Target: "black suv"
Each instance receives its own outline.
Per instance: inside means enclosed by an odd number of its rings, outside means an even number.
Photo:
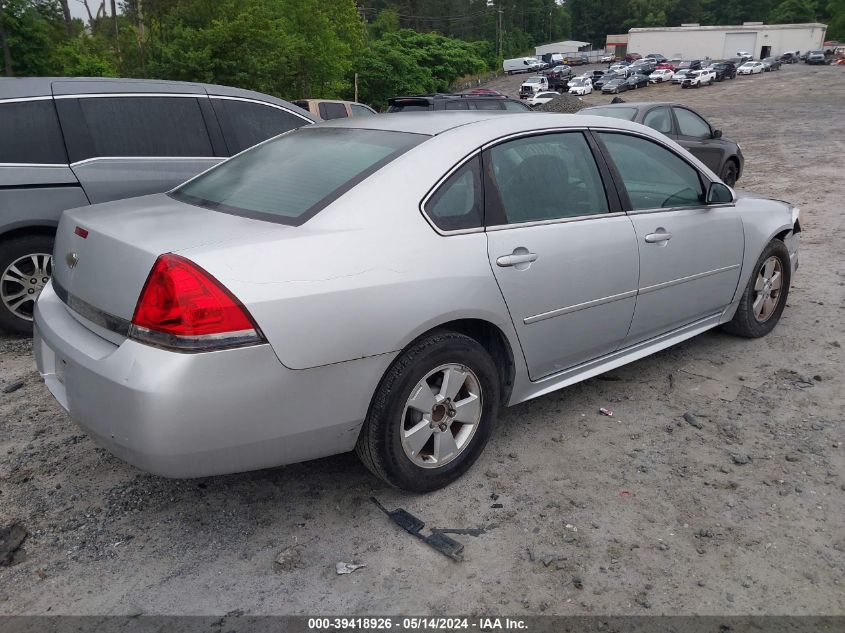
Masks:
[[[388,100],[387,113],[429,111],[494,110],[501,110],[517,112],[530,112],[531,108],[520,101],[499,95],[471,94],[447,94],[439,93],[430,95],[419,95],[395,97]]]
[[[716,74],[716,81],[722,81],[725,79],[736,79],[737,67],[732,61],[719,61],[711,64],[711,66],[714,70]]]

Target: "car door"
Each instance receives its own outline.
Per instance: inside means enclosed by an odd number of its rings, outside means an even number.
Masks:
[[[597,133],[620,181],[620,196],[634,227],[639,247],[639,277],[636,309],[626,343],[630,345],[670,331],[703,318],[718,314],[730,303],[738,283],[744,247],[743,222],[733,203],[710,205],[704,203],[708,183],[695,167],[674,151],[655,140],[632,134],[602,131]]]
[[[596,161],[584,132],[569,131],[519,137],[501,142],[484,152],[485,204],[489,261],[510,313],[524,353],[532,381],[617,350],[626,335],[633,314],[638,275],[638,256],[635,232],[629,218],[622,212],[614,189],[606,190],[602,163]]]
[[[713,130],[709,123],[696,113],[689,109],[681,106],[673,106],[673,111],[676,123],[675,132],[672,137],[676,142],[686,149],[718,175],[722,164],[724,150],[721,142],[713,137]]]
[[[213,148],[200,103],[208,98],[195,94],[182,95],[103,93],[98,94],[59,95],[55,98],[72,168],[91,203],[96,203],[166,191],[219,162],[225,153],[223,146]]]

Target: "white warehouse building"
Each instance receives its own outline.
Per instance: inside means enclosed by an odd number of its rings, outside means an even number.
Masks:
[[[778,56],[786,52],[815,50],[822,48],[827,26],[819,23],[770,25],[759,22],[747,22],[740,26],[702,26],[698,24],[686,24],[679,27],[635,28],[629,30],[627,51],[641,54],[660,53],[670,58],[693,59],[717,59],[734,57],[740,51],[751,53],[756,59],[772,56]]]

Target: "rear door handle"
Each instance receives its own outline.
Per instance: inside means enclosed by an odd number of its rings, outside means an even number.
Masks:
[[[499,257],[496,261],[497,265],[501,267],[506,267],[515,266],[521,264],[530,263],[535,261],[539,258],[537,254],[528,252],[530,253],[514,254]]]
[[[645,236],[645,242],[650,243],[655,243],[666,242],[672,238],[672,234],[664,230],[658,229],[658,231],[654,233]]]

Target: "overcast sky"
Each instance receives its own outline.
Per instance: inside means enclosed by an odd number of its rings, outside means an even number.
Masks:
[[[70,0],[69,3],[70,10],[73,17],[82,19],[83,21],[87,23],[88,17],[84,4],[79,0]],[[96,15],[97,8],[100,6],[102,0],[87,0],[92,14]],[[106,1],[107,8],[110,8],[110,2]]]

